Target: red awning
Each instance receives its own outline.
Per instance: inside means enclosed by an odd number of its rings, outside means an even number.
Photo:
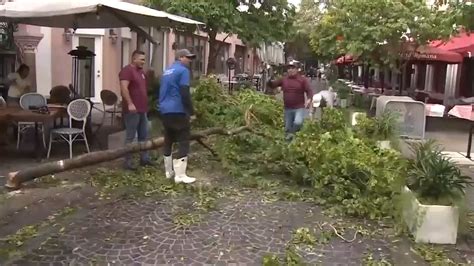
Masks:
[[[460,53],[448,51],[440,48],[429,46],[421,46],[416,51],[410,50],[412,51],[408,50],[402,53],[402,56],[404,59],[418,61],[434,61],[450,63],[460,63],[463,61],[463,57]]]
[[[353,56],[349,55],[345,55],[343,56],[342,56],[337,59],[336,60],[336,64],[348,64],[353,63],[354,59],[353,60]]]
[[[438,40],[439,41],[434,41],[429,45],[445,50],[460,53],[465,57],[469,57],[470,53],[474,55],[474,34],[472,33],[463,32],[458,35],[450,38],[447,42]]]

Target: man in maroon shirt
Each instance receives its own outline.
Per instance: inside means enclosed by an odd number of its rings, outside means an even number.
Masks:
[[[290,141],[296,132],[300,130],[306,115],[306,108],[309,108],[313,94],[312,90],[306,77],[301,76],[298,72],[298,68],[294,62],[290,62],[288,65],[288,75],[277,81],[269,81],[268,85],[271,87],[281,87],[283,92],[285,129],[286,135],[286,139]],[[306,100],[305,101],[305,95],[306,93]]]
[[[126,132],[126,137],[125,144],[133,142],[136,134],[139,142],[147,141],[148,129],[148,121],[147,117],[148,107],[148,100],[146,76],[143,67],[145,63],[145,53],[141,51],[134,51],[132,55],[132,62],[121,70],[119,74],[121,92],[123,101],[122,105],[123,116]],[[140,156],[140,165],[152,165],[152,163],[147,152],[142,152]],[[137,168],[132,165],[131,154],[127,154],[125,157],[124,167],[129,170],[134,170]]]

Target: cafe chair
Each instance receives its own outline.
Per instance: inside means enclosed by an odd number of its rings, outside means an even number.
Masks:
[[[118,105],[118,97],[113,91],[109,90],[102,90],[100,94],[100,96],[103,106],[103,119],[102,123],[104,123],[106,115],[109,114],[111,115],[111,124],[113,127],[116,118],[116,114],[121,113],[121,110],[119,110]]]
[[[88,100],[84,99],[77,99],[70,102],[67,108],[67,110],[69,117],[69,127],[63,128],[52,129],[50,133],[50,139],[47,157],[48,158],[50,157],[51,147],[53,142],[66,141],[69,145],[69,156],[71,159],[73,154],[72,146],[75,141],[84,141],[88,154],[90,151],[89,146],[86,135],[86,125],[89,115],[91,111],[91,104]],[[77,128],[73,127],[73,120],[75,121],[82,122],[82,128]],[[58,141],[55,137],[59,137]]]
[[[50,96],[49,103],[52,104],[57,104],[66,106],[71,100],[71,93],[70,89],[66,86],[60,85],[53,87],[50,92]],[[66,117],[64,116],[66,115],[61,115],[61,116],[57,118],[60,122],[60,126],[63,126],[63,122]],[[56,126],[56,120],[55,122],[55,128]]]
[[[25,110],[32,110],[41,108],[47,106],[47,99],[42,95],[38,93],[26,93],[20,97],[19,103],[21,108]],[[38,130],[40,130],[44,147],[46,148],[45,135],[45,127],[43,123],[37,122],[26,122],[18,121],[17,126],[17,149],[19,149],[22,136],[28,129],[33,128],[37,125]]]

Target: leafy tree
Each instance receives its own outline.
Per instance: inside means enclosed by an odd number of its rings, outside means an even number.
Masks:
[[[207,0],[148,0],[150,5],[174,14],[186,16],[205,23],[206,25],[200,29],[209,35],[209,48],[208,73],[214,72],[216,59],[223,44],[216,39],[218,33],[223,33],[228,34],[226,38],[233,34],[237,35],[249,46],[256,46],[263,42],[284,41],[291,30],[294,13],[294,6],[290,5],[287,0],[215,0],[211,1]]]
[[[394,64],[400,57],[400,53],[409,47],[414,50],[432,40],[448,38],[457,29],[452,26],[456,23],[453,9],[439,10],[437,6],[428,7],[425,0],[332,0],[314,25],[310,32],[312,48],[319,54],[334,58],[342,54],[351,54],[368,63],[385,66]]]
[[[448,3],[450,4],[445,4],[440,0],[438,0],[440,6],[444,4],[444,8],[447,8],[454,11],[456,23],[459,25],[462,25],[463,28],[471,32],[474,28],[474,2],[473,2],[469,0],[462,0],[452,1]]]
[[[291,40],[286,43],[286,50],[287,54],[296,55],[297,58],[305,58],[312,57],[325,60],[324,55],[317,53],[311,49],[310,42],[310,35],[315,25],[318,24],[324,13],[324,8],[330,4],[330,0],[301,0],[299,9],[297,12],[294,24],[295,32],[289,39]]]

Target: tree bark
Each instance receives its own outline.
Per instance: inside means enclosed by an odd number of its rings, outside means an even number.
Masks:
[[[19,189],[22,183],[43,176],[62,172],[73,169],[96,164],[117,159],[122,157],[128,153],[136,153],[141,151],[155,149],[161,147],[164,143],[164,138],[160,137],[141,143],[136,143],[130,144],[122,148],[110,150],[93,152],[89,153],[70,159],[56,161],[44,163],[22,170],[8,173],[8,179],[5,186],[10,189]],[[253,132],[249,126],[243,126],[235,129],[229,130],[222,128],[212,128],[193,133],[190,137],[190,140],[200,141],[210,135],[233,135],[245,132]]]
[[[215,38],[217,38],[217,32],[212,31],[208,33],[209,39],[209,52],[207,70],[207,74],[215,74],[216,70],[216,61],[220,51],[224,45],[225,40],[231,35],[229,34],[221,41],[219,41]]]

